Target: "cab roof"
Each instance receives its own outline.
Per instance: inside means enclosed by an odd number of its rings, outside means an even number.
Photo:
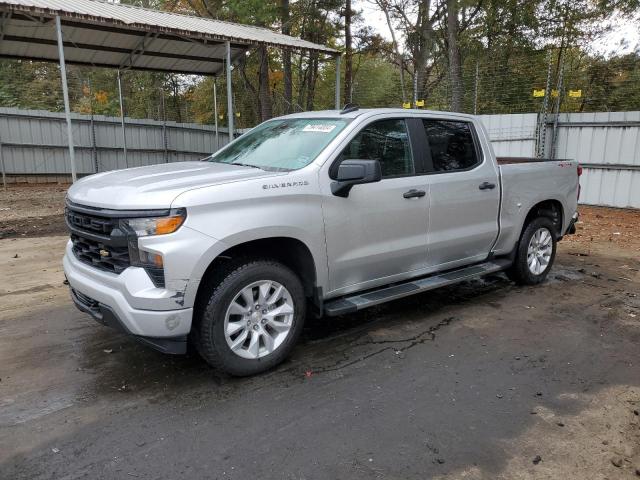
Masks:
[[[380,114],[405,115],[414,115],[416,114],[423,115],[449,117],[473,119],[472,115],[455,112],[438,111],[419,109],[387,108],[361,108],[343,113],[339,110],[325,110],[302,112],[287,115],[283,118],[331,118],[354,119],[360,117],[365,118]]]

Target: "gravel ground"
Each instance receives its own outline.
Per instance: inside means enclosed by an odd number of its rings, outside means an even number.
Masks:
[[[561,241],[556,265],[545,285],[522,288],[497,275],[397,301],[352,315],[309,322],[292,358],[273,372],[247,379],[228,378],[192,356],[166,357],[95,323],[71,305],[60,266],[65,236],[38,236],[20,229],[0,242],[0,378],[0,479],[236,478],[313,479],[635,479],[640,465],[640,366],[637,361],[640,338],[640,214],[634,211],[584,207],[578,234]],[[34,204],[18,195],[35,214],[25,218],[47,217],[47,201]],[[49,193],[62,201],[63,190]]]

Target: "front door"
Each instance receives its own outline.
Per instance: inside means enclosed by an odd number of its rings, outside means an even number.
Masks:
[[[380,182],[354,186],[347,198],[333,196],[329,191],[324,193],[323,203],[331,293],[345,293],[390,282],[413,271],[425,268],[427,264],[427,234],[429,203],[427,180],[426,176],[416,176],[413,150],[405,119],[377,120],[364,126],[348,144],[331,166],[330,175],[335,175],[339,162],[348,159],[378,159],[382,166],[382,178]]]

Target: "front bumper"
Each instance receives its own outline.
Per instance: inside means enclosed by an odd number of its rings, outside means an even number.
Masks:
[[[143,268],[129,267],[119,275],[98,270],[79,261],[70,250],[72,245],[68,244],[63,261],[63,268],[72,292],[72,299],[79,309],[91,315],[95,320],[135,336],[145,343],[152,343],[161,340],[175,340],[183,344],[186,340],[186,335],[190,332],[193,312],[193,308],[172,309],[171,306],[178,305],[175,300],[175,292],[155,287]],[[167,310],[157,310],[164,306]],[[152,306],[157,309],[143,308]]]
[[[115,313],[111,307],[100,303],[72,288],[70,288],[71,297],[74,303],[79,310],[88,314],[95,320],[103,325],[107,326],[126,334],[131,334],[127,327],[119,317]],[[164,353],[173,354],[184,354],[187,350],[187,335],[175,337],[161,338],[148,337],[137,335],[131,335],[138,341]]]

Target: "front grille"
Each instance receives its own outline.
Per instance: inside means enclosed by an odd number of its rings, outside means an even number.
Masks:
[[[68,204],[65,213],[66,223],[71,233],[70,237],[73,244],[72,250],[77,259],[96,268],[118,274],[130,266],[129,250],[126,233],[119,228],[119,218],[109,216],[96,208],[95,213],[90,208],[73,204]]]
[[[72,243],[72,250],[75,257],[82,262],[98,269],[119,274],[131,265],[144,268],[153,283],[157,287],[165,287],[164,268],[145,264],[140,261],[135,233],[130,228],[121,226],[120,219],[139,218],[170,215],[171,210],[108,210],[80,205],[67,201],[65,212],[65,218]]]
[[[118,219],[92,215],[72,210],[71,208],[67,208],[66,213],[66,218],[69,226],[83,231],[101,235],[109,236],[118,225]]]
[[[73,252],[79,260],[100,269],[112,272],[118,274],[130,266],[129,251],[127,246],[121,247],[116,247],[107,245],[98,241],[82,237],[72,232],[71,237],[73,245]]]

